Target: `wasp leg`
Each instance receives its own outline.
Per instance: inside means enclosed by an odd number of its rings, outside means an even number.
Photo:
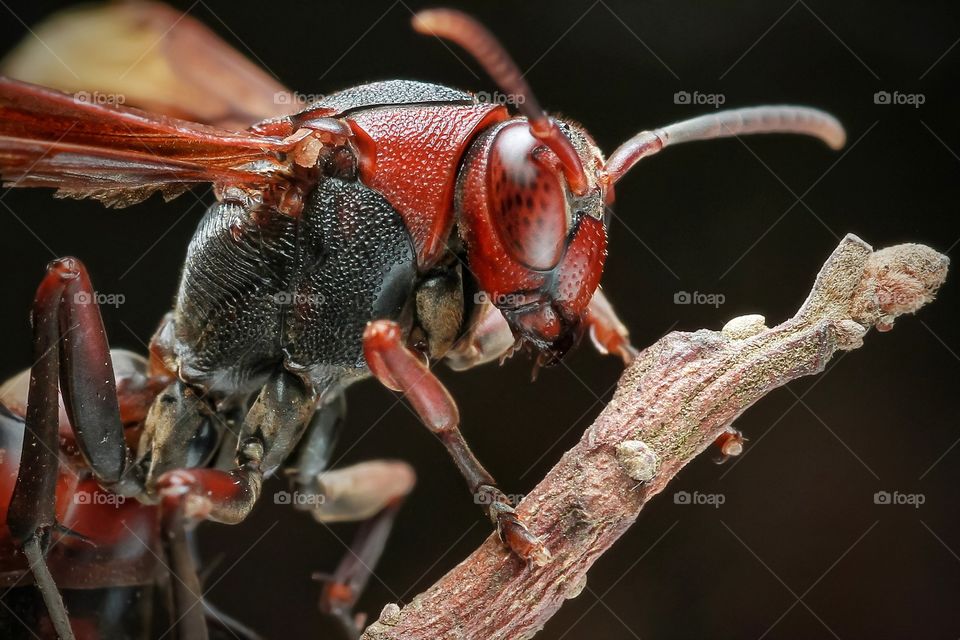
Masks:
[[[260,495],[264,476],[273,472],[290,453],[301,437],[315,410],[317,401],[316,392],[296,376],[284,370],[278,370],[266,383],[245,417],[237,445],[236,468],[229,472],[205,468],[180,468],[168,470],[169,466],[166,462],[159,467],[162,471],[155,483],[155,488],[170,509],[183,500],[185,516],[211,520],[232,525],[246,519]],[[185,406],[164,417],[164,422],[174,426],[188,414],[189,409]],[[182,448],[172,447],[168,455],[182,455]],[[158,405],[163,405],[162,399],[158,399]]]
[[[66,411],[81,450],[100,483],[108,487],[121,482],[128,462],[128,452],[121,422],[114,371],[108,343],[95,293],[84,266],[78,260],[66,258],[55,263],[55,268],[68,277],[60,306],[61,355],[60,386]]]
[[[348,467],[322,472],[310,484],[298,484],[299,497],[294,506],[300,509],[309,511],[317,521],[327,523],[365,520],[372,517],[388,505],[401,501],[412,489],[416,482],[415,472],[409,464],[396,460],[373,460],[356,464]]]
[[[631,364],[639,352],[630,342],[628,329],[618,317],[612,305],[603,292],[599,288],[595,293],[588,306],[585,322],[589,328],[589,335],[596,349],[602,354],[612,354],[620,356],[626,366]]]
[[[196,568],[194,541],[185,525],[188,519],[184,514],[185,502],[181,501],[173,508],[163,511],[163,541],[164,563],[170,574],[170,606],[173,623],[170,629],[173,638],[187,640],[206,640],[209,636],[207,624],[214,628],[222,630],[240,640],[263,640],[257,633],[220,611],[205,598],[202,592],[201,579]]]
[[[739,430],[733,427],[728,427],[725,431],[718,436],[714,443],[720,455],[714,458],[715,464],[722,464],[728,461],[731,457],[736,457],[742,454],[744,450],[744,445],[747,440]]]
[[[65,286],[65,279],[58,268],[49,269],[38,290],[34,301],[31,318],[33,329],[33,350],[35,361],[31,369],[20,467],[8,511],[7,524],[13,538],[22,545],[34,538],[41,538],[55,523],[55,487],[59,459],[58,454],[59,407],[58,396],[59,352],[59,329],[58,308]]]
[[[342,469],[327,470],[333,447],[344,420],[346,405],[343,394],[338,394],[318,408],[300,445],[294,468],[288,471],[298,498],[291,503],[298,509],[309,511],[320,522],[360,521],[372,517],[389,504],[399,501],[411,491],[417,479],[412,467],[405,462],[393,460],[377,460],[359,463]]]
[[[462,371],[499,358],[501,362],[513,353],[516,340],[501,311],[488,301],[483,301],[476,305],[467,323],[468,329],[444,356],[447,366],[456,371]]]
[[[402,505],[402,498],[391,502],[373,517],[366,520],[357,532],[346,554],[332,574],[315,574],[315,577],[324,583],[319,602],[319,607],[322,612],[338,622],[347,638],[359,638],[365,624],[365,614],[354,613],[354,609],[373,573],[373,569],[382,554],[397,515]]]
[[[312,418],[309,426],[299,445],[294,465],[288,472],[297,490],[305,493],[320,494],[320,488],[317,482],[319,475],[328,468],[334,448],[345,423],[346,401],[343,393],[336,393],[324,398]]]
[[[31,370],[21,462],[7,517],[7,524],[13,539],[23,547],[57,633],[62,638],[74,638],[62,599],[45,563],[45,550],[52,529],[57,527],[55,515],[56,487],[59,459],[59,395],[61,390],[65,408],[80,449],[97,479],[107,487],[118,484],[126,467],[127,453],[119,411],[113,367],[96,297],[84,266],[75,258],[63,258],[48,264],[46,275],[38,288],[32,309],[33,343],[35,362]]]
[[[319,522],[333,522],[365,520],[350,546],[348,554],[329,578],[321,598],[321,610],[348,619],[354,605],[368,582],[374,567],[381,556],[397,513],[404,499],[415,485],[416,477],[413,468],[401,461],[375,460],[323,473],[318,478],[320,500],[310,508],[311,513]]]
[[[325,584],[320,600],[320,610],[339,621],[347,637],[358,637],[360,630],[353,609],[382,553],[403,498],[412,490],[416,480],[415,472],[408,464],[398,461],[379,460],[360,463],[346,468],[327,471],[334,445],[344,422],[346,407],[345,398],[339,393],[325,401],[315,414],[301,443],[294,467],[289,472],[295,492],[291,501],[296,508],[310,512],[319,523],[366,520],[355,536],[343,560],[332,574],[322,576]]]
[[[402,344],[400,327],[392,321],[378,320],[368,324],[364,334],[364,354],[372,373],[387,387],[403,393],[415,410],[423,423],[441,439],[465,479],[478,504],[485,505],[488,515],[495,524],[502,541],[522,559],[538,564],[546,563],[550,556],[540,539],[529,531],[517,516],[508,499],[497,486],[492,476],[488,473],[470,450],[459,428],[459,413],[453,398],[420,358]]]
[[[120,480],[126,462],[126,448],[119,413],[113,369],[102,321],[85,268],[77,259],[65,258],[51,263],[37,291],[32,310],[34,364],[31,369],[21,466],[8,513],[8,524],[14,537],[23,542],[39,531],[54,526],[55,490],[59,444],[59,413],[58,390],[62,388],[65,407],[80,448],[98,479],[107,486]]]
[[[322,522],[365,520],[352,541],[347,553],[332,574],[323,577],[325,584],[320,599],[320,610],[338,620],[348,636],[357,637],[363,626],[353,610],[383,552],[397,514],[405,497],[415,485],[415,473],[408,464],[398,461],[377,460],[361,463],[321,474],[318,480],[322,498],[310,509],[314,518]]]
[[[206,640],[208,636],[203,599],[200,582],[185,526],[185,519],[182,512],[185,506],[181,503],[175,507],[164,512],[162,545],[165,558],[165,562],[170,574],[171,612],[174,622],[171,628],[175,638],[194,640]]]
[[[216,434],[212,432],[211,419],[216,412],[200,391],[180,380],[174,380],[155,398],[148,411],[138,449],[137,466],[144,478],[145,490],[150,499],[155,498],[155,484],[157,479],[165,473],[176,469],[200,466],[206,453],[215,446]]]

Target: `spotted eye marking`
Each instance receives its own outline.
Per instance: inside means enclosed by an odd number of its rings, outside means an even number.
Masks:
[[[529,133],[528,127],[519,124],[503,128],[494,143],[490,169],[492,216],[497,234],[510,256],[531,269],[544,271],[554,268],[561,259],[570,226],[571,215],[568,201],[554,157]]]

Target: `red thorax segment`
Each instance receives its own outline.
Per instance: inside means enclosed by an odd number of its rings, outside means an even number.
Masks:
[[[376,168],[373,175],[360,175],[366,184],[381,193],[399,212],[414,241],[420,270],[428,269],[442,254],[453,225],[453,194],[460,162],[475,133],[496,122],[506,119],[509,115],[503,106],[485,104],[481,105],[416,105],[375,108],[354,113],[347,118],[368,135],[376,145]]]

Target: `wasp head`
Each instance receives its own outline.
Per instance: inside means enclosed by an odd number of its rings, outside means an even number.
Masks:
[[[578,340],[585,310],[599,283],[606,255],[606,229],[603,221],[606,196],[602,154],[587,133],[576,124],[557,120],[553,135],[562,136],[568,153],[538,135],[526,118],[518,117],[498,124],[482,134],[471,146],[458,182],[457,203],[460,230],[468,251],[468,263],[482,293],[502,312],[518,341],[539,353],[541,363],[550,364],[559,360]]]

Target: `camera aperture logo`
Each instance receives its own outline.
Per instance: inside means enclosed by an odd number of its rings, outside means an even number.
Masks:
[[[715,510],[725,503],[726,499],[725,494],[719,493],[702,493],[698,491],[691,492],[683,491],[679,491],[674,494],[674,503],[678,505],[712,506]]]
[[[319,506],[325,503],[326,496],[322,494],[312,493],[303,493],[296,491],[290,492],[282,490],[274,494],[274,503],[280,505],[309,506]]]
[[[681,105],[711,106],[715,109],[719,109],[726,101],[725,95],[721,93],[704,93],[697,91],[690,92],[688,91],[679,91],[674,94],[673,98],[674,104]]]
[[[890,492],[886,491],[879,491],[874,494],[873,501],[877,505],[911,506],[916,509],[923,505],[926,501],[925,495],[921,493],[904,493],[897,491]]]
[[[683,291],[679,291],[674,294],[674,304],[683,305],[709,305],[718,308],[725,303],[725,295],[720,293],[704,293],[696,291],[691,292]]]
[[[116,308],[125,303],[125,295],[120,293],[104,293],[96,291],[91,293],[82,291],[74,294],[74,303],[79,305],[96,304],[100,306],[112,306]]]
[[[79,490],[73,496],[73,504],[80,505],[111,506],[118,507],[125,503],[127,497],[104,491],[97,490],[95,491],[89,491]]]

